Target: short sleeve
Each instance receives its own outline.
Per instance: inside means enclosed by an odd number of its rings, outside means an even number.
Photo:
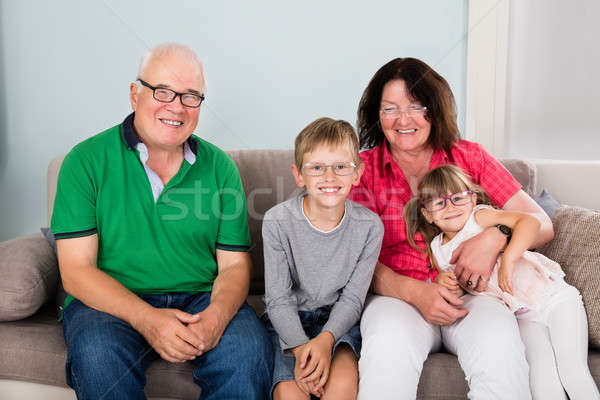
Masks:
[[[246,201],[240,175],[233,161],[229,157],[225,156],[225,160],[221,171],[215,171],[222,177],[219,190],[220,204],[219,228],[216,243],[216,248],[229,251],[239,251],[246,252],[250,250],[250,237],[247,219],[247,214]]]
[[[57,188],[51,223],[51,230],[56,239],[61,239],[86,236],[91,235],[97,232],[96,217],[96,198],[97,192],[92,169],[85,161],[85,159],[76,146],[63,160],[58,177]]]
[[[523,187],[498,160],[488,152],[481,145],[477,144],[480,156],[478,161],[478,165],[474,166],[477,170],[474,175],[476,176],[478,183],[486,192],[494,204],[499,207],[503,207],[508,200]]]

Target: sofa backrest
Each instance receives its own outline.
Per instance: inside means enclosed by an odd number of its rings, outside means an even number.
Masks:
[[[253,247],[251,254],[254,267],[251,288],[251,294],[263,294],[264,288],[263,251],[261,230],[263,215],[268,209],[290,197],[296,188],[290,169],[293,159],[293,150],[240,150],[228,152],[238,167],[246,194],[248,211],[248,218]],[[547,187],[553,196],[553,187],[559,187],[562,183],[554,183],[551,175],[556,175],[562,177],[563,183],[567,184],[564,180],[575,181],[577,177],[568,173],[566,175],[558,173],[564,168],[568,168],[574,162],[569,162],[561,168],[549,169],[544,165],[544,171],[554,171],[544,173],[544,184],[538,182],[537,166],[534,162],[515,159],[503,159],[502,162],[518,181],[522,184],[525,191],[532,196],[538,195],[541,190],[541,186]],[[48,171],[48,220],[50,221],[56,188],[57,176],[63,157],[58,157],[50,163]],[[563,197],[556,197],[560,202],[572,205],[584,206],[576,195],[585,198],[579,191],[575,193],[565,193]],[[600,209],[599,196],[594,200],[597,205],[596,209]],[[596,176],[600,176],[600,162],[596,171]],[[573,202],[568,201],[575,198]]]

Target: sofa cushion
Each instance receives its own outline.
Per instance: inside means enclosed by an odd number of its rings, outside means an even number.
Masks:
[[[62,321],[62,315],[63,307],[67,294],[63,286],[62,279],[60,273],[60,269],[58,269],[58,283],[55,298],[55,303],[57,311],[57,318]],[[49,227],[42,227],[41,230],[42,233],[54,251],[57,256],[57,247],[55,238]]]
[[[534,199],[539,206],[543,209],[550,218],[553,218],[556,211],[560,206],[560,203],[551,196],[545,188],[540,195]]]
[[[65,372],[66,348],[62,331],[62,325],[56,321],[53,305],[49,303],[33,316],[27,319],[13,322],[0,323],[0,379],[6,379],[24,381],[66,387]],[[192,379],[193,364],[189,362],[183,363],[172,363],[159,359],[152,363],[147,372],[147,384],[145,390],[146,395],[151,398],[188,399],[198,399],[200,392],[200,387],[195,384]]]
[[[554,239],[537,250],[560,264],[566,275],[565,280],[570,284],[578,288],[582,295],[588,319],[590,346],[600,349],[600,216],[600,212],[577,207],[563,206],[556,210],[553,220],[555,235]]]
[[[523,187],[523,190],[532,197],[536,196],[537,178],[537,173],[535,164],[531,163],[531,162],[519,159],[501,159],[500,161],[504,166]]]
[[[262,220],[265,212],[275,205],[287,199],[296,188],[290,167],[293,162],[293,150],[242,150],[227,152],[236,164],[239,171],[246,196],[249,228],[253,247],[250,253],[252,259],[253,267],[250,290],[250,294],[257,295],[264,295],[264,267],[262,235]]]
[[[55,295],[58,277],[57,261],[54,251],[40,233],[18,238],[0,243],[0,321],[11,321],[23,319],[33,314],[51,297]]]

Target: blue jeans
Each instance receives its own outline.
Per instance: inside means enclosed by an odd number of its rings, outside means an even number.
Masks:
[[[144,388],[146,381],[145,372],[151,362],[159,357],[140,334],[124,321],[108,314],[89,308],[75,298],[65,310],[63,324],[64,335],[67,347],[66,377],[68,385],[74,389],[79,400],[146,399]],[[266,399],[269,394],[273,362],[273,352],[269,335],[251,307],[245,302],[227,327],[217,346],[194,360],[193,380],[202,388],[201,399]],[[145,301],[156,308],[175,308],[191,314],[204,310],[210,303],[210,292],[196,294],[173,293],[140,297]]]
[[[279,336],[269,319],[266,313],[261,317],[271,335],[274,352],[274,360],[273,379],[271,387],[271,395],[278,383],[285,381],[294,381],[295,357],[291,352],[283,352],[280,345]],[[299,311],[298,314],[303,328],[307,336],[311,339],[315,338],[322,330],[329,318],[330,313],[330,309],[326,307],[322,307],[312,311]],[[360,354],[362,343],[359,323],[357,323],[346,333],[337,339],[332,349],[332,356],[339,345],[346,344],[350,347],[358,359]]]

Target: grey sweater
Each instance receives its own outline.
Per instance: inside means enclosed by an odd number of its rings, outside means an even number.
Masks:
[[[282,350],[286,350],[310,341],[300,323],[298,311],[311,311],[324,306],[332,306],[329,318],[323,329],[331,332],[336,340],[348,331],[359,319],[380,251],[384,227],[378,215],[358,204],[346,199],[346,211],[340,224],[332,231],[324,232],[313,227],[304,215],[302,209],[302,200],[307,194],[303,193],[272,208],[265,214],[262,230],[264,245],[265,271],[265,293],[264,300],[269,318],[279,336]]]

